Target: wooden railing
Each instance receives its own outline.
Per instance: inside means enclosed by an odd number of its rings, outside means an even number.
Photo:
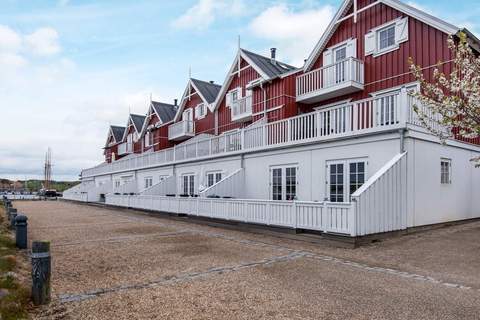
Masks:
[[[252,115],[252,96],[250,95],[237,100],[232,103],[231,110],[231,115],[232,121],[236,121],[248,118]]]
[[[260,150],[288,145],[293,145],[308,142],[312,142],[389,130],[405,127],[410,106],[408,102],[406,90],[399,92],[354,102],[343,105],[320,110],[286,119],[241,129],[205,139],[182,143],[172,148],[166,149],[151,153],[140,154],[88,169],[82,170],[82,178],[98,175],[146,168],[189,160],[213,157],[218,155]]]
[[[244,169],[240,168],[213,185],[200,192],[199,195],[202,197],[219,197],[242,198],[244,195]]]
[[[137,195],[133,196],[107,194],[106,203],[110,205],[148,210],[183,214],[229,220],[299,229],[304,229],[348,235],[352,235],[355,228],[353,221],[354,212],[353,206],[349,203],[306,202],[302,201],[281,201],[246,199],[231,199],[170,197]]]
[[[304,74],[300,75],[296,78],[296,91],[297,97],[341,85],[347,82],[352,81],[360,84],[364,84],[364,65],[362,61],[352,57],[351,57],[344,60],[316,69]]]
[[[193,136],[195,133],[194,126],[194,122],[189,120],[182,120],[182,121],[172,124],[168,127],[168,134],[169,140],[173,140],[178,138],[183,137]]]
[[[352,196],[352,202],[355,208],[355,226],[354,235],[359,236],[370,234],[380,233],[406,229],[407,227],[407,153],[403,153],[397,155],[387,163],[357,190]]]

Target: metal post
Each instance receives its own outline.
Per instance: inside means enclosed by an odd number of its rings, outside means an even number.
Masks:
[[[51,276],[51,265],[50,246],[50,242],[46,241],[34,241],[32,244],[32,254],[31,258],[32,264],[32,299],[34,304],[37,305],[46,304],[50,302],[51,292],[50,280]]]
[[[20,249],[26,249],[27,247],[27,222],[28,218],[24,215],[18,215],[15,220],[16,234],[16,246]]]

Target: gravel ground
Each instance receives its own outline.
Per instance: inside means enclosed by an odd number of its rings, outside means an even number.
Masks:
[[[163,217],[152,217],[135,211],[110,209],[63,202],[17,202],[13,205],[29,216],[29,239],[47,239],[52,241],[53,270],[52,279],[54,302],[34,315],[40,319],[332,319],[480,319],[480,222],[471,223],[394,238],[353,250],[336,248],[323,244],[315,244],[285,238],[210,227]]]

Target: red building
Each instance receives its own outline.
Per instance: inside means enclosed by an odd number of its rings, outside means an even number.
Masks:
[[[109,163],[116,160],[117,159],[119,159],[118,152],[118,145],[122,142],[123,134],[124,136],[125,127],[117,126],[110,126],[108,134],[107,141],[104,148],[105,161]]]
[[[294,74],[299,71],[294,67],[281,62],[276,59],[276,49],[272,48],[270,58],[243,49],[239,49],[215,102],[214,110],[217,115],[216,134],[247,126],[260,119],[271,121],[283,119],[297,114],[295,102],[295,82]]]
[[[173,146],[173,143],[168,140],[168,127],[172,123],[178,108],[177,104],[175,99],[174,105],[160,102],[151,101],[142,129],[140,136],[143,144],[143,151],[156,151]]]
[[[196,135],[205,134],[215,134],[215,116],[212,111],[215,100],[220,90],[221,86],[213,83],[191,78],[188,83],[184,92],[178,109],[174,118],[174,123],[170,127],[170,132],[169,136],[170,140],[178,142],[188,139]]]

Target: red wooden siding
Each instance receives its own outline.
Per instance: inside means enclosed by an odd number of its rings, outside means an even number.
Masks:
[[[189,101],[188,99],[183,110],[189,109],[193,109],[195,128],[195,133],[196,135],[204,133],[211,134],[215,134],[215,124],[214,115],[207,107],[207,113],[205,117],[201,119],[196,119],[195,107],[199,104],[204,102],[199,95],[199,94],[192,89],[192,94]]]
[[[254,87],[252,94],[252,105],[253,121],[257,121],[263,117],[266,108],[268,121],[274,121],[279,120],[296,115],[297,111],[295,100],[295,79],[296,75],[291,75],[282,79],[278,78],[269,83],[263,84],[263,89],[259,87]],[[231,110],[225,106],[225,97],[224,95],[218,110],[218,133],[219,133],[249,125],[252,121],[241,123],[232,123],[231,118]],[[227,92],[238,87],[242,87],[242,96],[246,96],[246,85],[251,81],[261,77],[253,67],[248,67],[240,72],[240,77],[236,74],[232,76],[232,80],[228,88]],[[241,64],[241,69],[249,65],[242,59]],[[268,109],[276,109],[269,112]]]
[[[447,46],[448,35],[409,16],[409,41],[400,44],[400,49],[375,57],[371,55],[365,57],[364,50],[364,37],[367,32],[372,29],[406,15],[384,4],[379,4],[358,14],[357,23],[353,23],[353,18],[342,21],[326,46],[328,48],[352,38],[357,38],[357,58],[364,61],[365,73],[365,90],[354,94],[340,97],[321,103],[324,104],[349,98],[356,100],[368,97],[370,93],[386,89],[415,81],[409,70],[408,60],[411,56],[415,63],[425,67],[434,65],[441,61],[449,61],[452,56]],[[358,7],[361,8],[374,2],[374,0],[358,0]],[[324,55],[320,54],[313,68],[322,67]],[[433,67],[425,71],[426,79],[431,79]],[[450,71],[450,63],[441,68],[445,73]],[[309,106],[300,106],[304,111],[308,111]]]

